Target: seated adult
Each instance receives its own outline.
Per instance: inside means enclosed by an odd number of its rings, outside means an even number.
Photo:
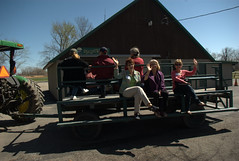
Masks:
[[[149,62],[147,65],[147,71],[144,75],[142,81],[145,85],[144,88],[146,93],[149,97],[153,97],[154,99],[153,103],[155,103],[155,105],[159,107],[160,116],[164,116],[163,117],[167,116],[166,112],[165,112],[168,105],[168,93],[165,87],[164,75],[160,70],[160,66],[157,60],[153,59],[149,61]],[[159,98],[162,97],[163,97],[163,99]]]
[[[93,66],[113,66],[111,67],[100,67],[92,68],[91,70],[93,75],[97,75],[95,77],[96,80],[108,79],[112,79],[114,74],[114,61],[107,55],[108,49],[105,47],[101,47],[99,51],[99,55],[93,63]],[[106,95],[105,85],[104,84],[108,82],[106,81],[101,83],[103,84],[101,85],[100,86],[100,98],[104,98]]]
[[[136,71],[140,72],[140,74],[141,78],[142,78],[144,74],[143,71],[144,60],[140,57],[140,52],[138,48],[136,47],[134,47],[130,49],[130,56],[133,60],[136,65],[140,65],[141,66],[136,66],[134,67]],[[125,70],[127,70],[127,67],[125,67]]]
[[[69,53],[69,57],[67,58],[62,62],[58,64],[58,66],[63,67],[81,67],[83,68],[71,69],[63,69],[63,81],[77,81],[86,80],[85,73],[86,68],[88,68],[89,64],[83,60],[82,60],[78,54],[78,52],[76,49],[72,48]],[[86,89],[86,83],[84,82],[81,82],[77,83],[72,83],[71,92],[71,98],[69,99],[77,99],[77,97],[76,96],[79,89],[82,90],[79,92],[84,93],[85,93],[89,91],[90,90]]]
[[[143,89],[140,87],[141,79],[140,73],[134,69],[134,64],[135,66],[133,59],[130,58],[126,60],[125,64],[127,67],[129,69],[120,73],[119,72],[118,66],[119,62],[117,59],[113,58],[114,61],[116,65],[114,72],[114,77],[120,79],[122,79],[122,84],[121,84],[119,92],[125,97],[131,98],[129,97],[134,97],[134,108],[135,106],[134,113],[135,119],[140,119],[140,107],[142,100],[146,106],[151,110],[155,111],[159,108],[155,106],[151,104],[151,103]]]
[[[182,60],[180,59],[176,59],[174,65],[174,69],[171,74],[173,82],[173,90],[175,94],[182,94],[186,96],[185,99],[185,107],[186,113],[191,114],[190,108],[191,100],[192,99],[197,104],[202,106],[205,105],[204,103],[200,101],[198,97],[196,95],[193,88],[191,87],[190,83],[185,80],[186,76],[191,76],[195,74],[197,70],[197,64],[198,64],[196,59],[193,59],[194,67],[192,71],[184,70],[181,69],[183,65]]]

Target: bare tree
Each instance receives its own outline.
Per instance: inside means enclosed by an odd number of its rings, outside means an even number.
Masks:
[[[59,53],[66,49],[68,47],[72,44],[77,40],[77,35],[76,30],[74,25],[69,22],[65,22],[65,20],[62,24],[58,23],[53,24],[53,27],[51,35],[54,41],[57,46],[55,46],[53,45],[55,50]]]
[[[218,57],[220,57],[217,53],[213,52],[212,52],[207,48],[204,49],[216,60],[217,60],[221,59]]]
[[[0,65],[6,65],[6,63],[8,59],[8,57],[6,53],[4,52],[0,52]]]
[[[58,23],[60,22],[53,23],[51,32],[52,40],[50,44],[45,44],[44,47],[44,51],[40,52],[40,53],[43,57],[44,58],[40,64],[43,65],[44,65],[71,45],[79,39],[86,35],[89,32],[93,29],[93,27],[91,23],[84,17],[77,17],[75,20],[77,25],[75,27],[72,23],[64,21],[63,23]]]
[[[43,51],[40,53],[44,58],[41,63],[43,65],[45,64],[57,55],[61,53],[63,51],[68,47],[74,43],[77,39],[77,34],[75,26],[69,22],[64,21],[63,23],[58,23],[60,22],[53,23],[51,32],[52,40],[51,44],[45,44],[44,47],[44,51]]]
[[[75,18],[75,21],[77,25],[77,34],[79,39],[86,35],[88,33],[92,30],[93,30],[93,26],[89,21],[87,18],[83,17],[79,17]]]
[[[19,50],[15,50],[14,59],[16,63],[16,67],[17,69],[22,67],[23,64],[26,63],[26,62],[29,57],[28,58],[29,52],[29,51],[28,47],[24,47],[26,48]],[[3,51],[5,52],[0,52],[0,64],[2,65],[6,65],[4,66],[9,67],[10,53],[9,51]],[[14,41],[12,42],[16,42],[18,41]]]
[[[27,61],[29,58],[29,48],[27,47],[23,48],[25,49],[19,50],[15,50],[14,59],[16,62],[16,67],[17,69],[22,67]]]
[[[239,62],[239,49],[238,49],[236,50],[235,51],[235,52],[233,56],[233,60]]]
[[[220,56],[222,61],[235,61],[236,55],[236,50],[232,48],[227,47],[223,49],[222,50],[221,54],[218,55]]]
[[[216,60],[220,60],[220,55],[216,53],[211,53],[211,56]]]

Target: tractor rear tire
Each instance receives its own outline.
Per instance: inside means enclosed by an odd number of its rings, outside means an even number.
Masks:
[[[41,112],[44,104],[44,95],[41,90],[39,86],[33,81],[31,80],[29,80],[26,82],[21,83],[21,84],[18,90],[19,94],[18,98],[19,96],[23,100],[28,97],[30,97],[28,100],[17,106],[18,111],[17,112],[18,114],[12,116],[13,119],[19,122],[31,122],[35,120],[35,117],[33,116],[24,116],[20,115],[23,113],[27,113],[36,114]]]

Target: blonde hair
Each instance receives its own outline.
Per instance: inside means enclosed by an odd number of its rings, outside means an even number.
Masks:
[[[136,47],[134,47],[130,49],[131,58],[132,57],[139,57],[140,56],[140,52],[138,48]]]
[[[176,59],[174,63],[175,66],[175,64],[179,64],[183,65],[183,63],[181,59]]]
[[[76,59],[80,59],[80,57],[75,51],[72,55],[73,58]]]
[[[160,71],[160,66],[159,62],[155,59],[153,59],[149,61],[149,63],[150,65],[154,63],[156,63],[158,71],[159,69]]]

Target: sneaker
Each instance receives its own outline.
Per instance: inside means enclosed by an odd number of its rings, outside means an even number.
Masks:
[[[199,104],[197,105],[201,106],[205,106],[205,103],[203,102],[199,102]]]
[[[192,112],[190,111],[185,112],[190,115],[192,115]]]
[[[84,94],[89,92],[89,90],[87,89],[83,89],[82,92]]]
[[[76,100],[78,98],[76,96],[72,96],[71,95],[70,100]]]
[[[140,113],[139,112],[137,113],[134,114],[136,120],[140,120]]]
[[[158,108],[160,107],[157,107],[153,105],[149,107],[149,110],[154,112],[160,109]]]

